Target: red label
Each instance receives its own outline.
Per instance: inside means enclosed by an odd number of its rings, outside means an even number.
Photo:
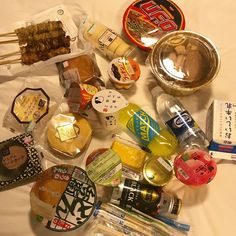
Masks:
[[[58,226],[64,229],[70,229],[71,227],[72,226],[68,223],[60,219],[54,218],[53,223]]]
[[[168,0],[138,0],[130,5],[126,11],[124,15],[123,22],[123,27],[125,32],[130,39],[132,41],[142,48],[145,49],[151,49],[153,45],[157,42],[160,37],[162,37],[165,33],[177,30],[184,30],[185,22],[183,14],[179,7],[172,2]]]

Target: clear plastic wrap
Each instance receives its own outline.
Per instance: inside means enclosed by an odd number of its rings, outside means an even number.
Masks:
[[[20,90],[18,94],[16,95],[4,117],[3,123],[3,127],[5,127],[16,133],[21,133],[33,130],[34,139],[38,140],[42,133],[45,127],[45,125],[50,119],[53,114],[60,104],[63,97],[61,92],[60,94],[60,89],[58,92],[58,87],[54,86],[44,78],[40,78],[39,80],[33,80],[27,79]]]
[[[93,111],[91,104],[92,97],[100,90],[105,86],[105,85],[101,77],[101,73],[98,67],[95,56],[91,49],[73,58],[57,63],[57,68],[59,73],[60,83],[63,88],[64,88],[65,92],[64,96],[68,103],[71,112],[80,114],[91,120],[97,119],[97,118]]]
[[[103,55],[109,59],[113,59],[117,57],[127,57],[131,56],[134,52],[135,48],[127,43],[115,32],[114,31],[103,24],[97,21],[89,19],[85,22],[85,25],[83,33],[84,38],[92,44],[92,46],[96,49]]]
[[[7,140],[0,142],[0,190],[5,188],[12,187],[31,179],[36,176],[42,172],[41,158],[37,150],[34,145],[34,141],[33,137],[31,133],[24,133],[17,136],[11,138]]]
[[[13,25],[1,30],[2,34],[0,36],[2,46],[0,52],[0,75],[12,75],[22,73],[20,72],[32,71],[46,66],[75,56],[91,47],[82,37],[81,30],[82,25],[78,25],[78,28],[74,21],[76,17],[76,22],[83,21],[85,13],[79,9],[77,14],[73,19],[69,10],[62,4],[49,9],[48,9],[33,16],[26,20],[17,22]]]
[[[80,156],[83,151],[87,148],[91,140],[93,131],[91,125],[86,119],[79,115],[74,113],[69,112],[69,109],[66,103],[62,103],[52,117],[47,123],[39,141],[39,145],[42,149],[46,157],[56,163],[61,163],[65,160],[69,160]]]

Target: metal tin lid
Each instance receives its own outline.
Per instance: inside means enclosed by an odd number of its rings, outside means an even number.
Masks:
[[[54,166],[46,170],[38,179],[32,188],[30,194],[31,210],[37,215],[39,219],[45,226],[47,228],[54,231],[63,232],[70,231],[78,228],[84,224],[92,215],[95,208],[97,198],[95,185],[88,177],[85,171],[78,167],[63,164]]]
[[[208,152],[199,149],[193,148],[195,149],[189,149],[184,152],[184,153],[177,156],[174,161],[174,169],[176,177],[182,182],[187,185],[198,186],[206,184],[210,182],[215,176],[217,171],[217,167],[216,163],[212,157],[210,156]]]
[[[141,48],[145,50],[151,49],[156,42],[165,34],[177,30],[183,30],[185,26],[185,21],[183,13],[180,9],[176,4],[169,0],[137,0],[129,6],[124,14],[123,19],[123,28],[129,39],[136,44]]]
[[[144,177],[148,182],[149,184],[157,186],[163,186],[168,183],[171,179],[173,175],[173,169],[170,161],[162,158],[163,157],[150,157],[145,163],[143,169],[143,173]]]
[[[168,34],[161,38],[154,47],[149,57],[150,66],[153,73],[162,86],[173,89],[187,92],[206,85],[214,79],[218,72],[220,65],[220,59],[218,51],[213,43],[205,37],[197,33],[189,31],[176,31]]]

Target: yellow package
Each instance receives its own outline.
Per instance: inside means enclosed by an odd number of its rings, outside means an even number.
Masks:
[[[111,148],[120,156],[122,164],[125,165],[130,168],[136,170],[141,171],[145,161],[146,155],[146,153],[141,149],[140,149],[137,147],[130,146],[119,141],[116,141],[116,140],[112,143],[112,147]]]

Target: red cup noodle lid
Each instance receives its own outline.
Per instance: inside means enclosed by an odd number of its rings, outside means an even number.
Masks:
[[[137,0],[130,5],[127,9],[123,17],[123,28],[128,37],[132,42],[136,44],[141,48],[145,50],[150,50],[160,37],[167,33],[178,30],[183,30],[185,27],[185,21],[184,16],[180,8],[176,4],[169,0]]]
[[[187,150],[183,153],[177,156],[174,161],[174,169],[176,177],[183,183],[187,185],[198,186],[203,185],[208,183],[214,178],[216,174],[217,168],[216,162],[214,160],[209,154],[208,152],[198,149],[191,149]]]
[[[95,185],[88,177],[85,171],[78,167],[63,164],[54,166],[46,170],[38,179],[32,188],[30,194],[30,202],[32,211],[37,215],[39,220],[49,229],[54,231],[63,232],[70,231],[78,228],[86,222],[92,215],[95,208],[96,200],[97,197]]]

